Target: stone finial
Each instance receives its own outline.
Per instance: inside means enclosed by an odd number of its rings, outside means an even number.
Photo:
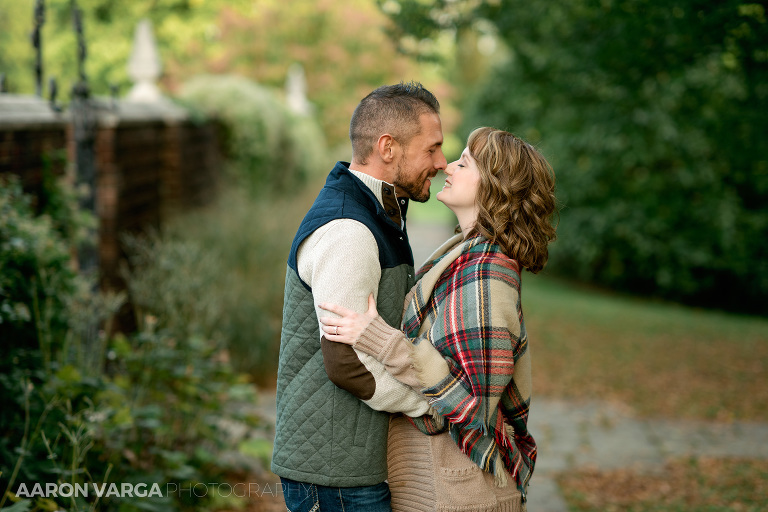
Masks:
[[[285,87],[286,102],[289,109],[299,115],[304,116],[310,115],[312,111],[312,104],[307,100],[306,93],[307,86],[304,69],[300,63],[293,63],[288,70]]]
[[[127,96],[128,101],[143,102],[156,102],[162,100],[162,95],[155,83],[161,75],[162,67],[150,20],[144,19],[138,23],[135,32],[133,50],[128,63],[128,74],[135,84]]]

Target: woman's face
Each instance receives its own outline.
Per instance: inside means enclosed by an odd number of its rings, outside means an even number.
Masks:
[[[448,164],[445,171],[446,177],[443,189],[435,197],[450,208],[457,216],[461,213],[476,213],[476,206],[475,202],[480,181],[480,173],[476,162],[469,152],[468,148],[465,148],[459,160]]]

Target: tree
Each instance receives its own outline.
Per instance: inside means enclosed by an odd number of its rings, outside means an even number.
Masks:
[[[434,65],[419,64],[398,53],[385,31],[390,22],[371,0],[352,0],[342,3],[325,0],[258,0],[76,0],[83,12],[87,47],[86,73],[95,94],[107,95],[113,83],[125,94],[131,85],[126,69],[132,46],[135,26],[143,17],[151,20],[160,51],[163,68],[162,86],[169,95],[175,94],[186,80],[197,74],[238,74],[278,90],[284,86],[288,69],[295,63],[302,64],[306,74],[308,99],[314,104],[330,145],[346,144],[349,119],[355,106],[363,96],[379,85],[413,79],[420,80],[442,98],[450,98],[450,91]],[[0,47],[13,50],[0,53],[0,73],[5,72],[12,92],[34,93],[33,50],[29,43],[35,0],[19,0],[5,3],[0,8]],[[57,76],[62,100],[67,101],[71,87],[77,78],[76,47],[71,18],[71,0],[46,0],[46,21],[42,33],[46,84],[48,77]],[[448,130],[454,127],[448,106]]]
[[[697,0],[588,0],[523,2],[519,0],[441,2],[443,17],[432,15],[419,29],[456,28],[476,18],[491,22],[511,53],[504,64],[497,67],[466,105],[465,131],[478,124],[492,124],[519,133],[540,146],[555,167],[562,209],[558,242],[553,246],[552,265],[558,272],[627,290],[712,306],[766,312],[768,279],[768,146],[765,141],[768,123],[768,31],[764,4],[730,0],[714,3]],[[449,13],[468,8],[471,14],[452,18]]]
[[[309,99],[317,108],[325,132],[331,145],[348,144],[348,126],[353,109],[362,98],[375,87],[404,80],[416,79],[445,96],[449,95],[436,67],[419,65],[397,52],[384,30],[391,23],[371,0],[353,0],[341,3],[332,1],[298,0],[287,2],[279,0],[261,0],[253,11],[243,16],[228,9],[222,9],[219,19],[217,39],[221,50],[204,63],[208,71],[236,73],[274,87],[282,87],[289,67],[297,62],[305,69]]]
[[[108,95],[110,85],[118,85],[125,92],[130,84],[126,68],[132,47],[134,30],[139,20],[146,18],[151,19],[164,58],[175,55],[192,41],[205,40],[211,30],[210,26],[222,5],[226,4],[230,9],[243,8],[248,3],[243,0],[215,0],[204,2],[197,0],[146,0],[120,1],[92,0],[45,0],[45,22],[41,32],[45,83],[51,76],[57,79],[64,100],[68,99],[68,92],[77,79],[77,43],[73,25],[73,6],[82,10],[86,49],[86,61],[85,72],[95,94]],[[33,29],[33,16],[36,0],[20,0],[6,3],[0,8],[0,46],[11,49],[0,54],[0,73],[5,71],[11,92],[31,93],[35,90],[33,69],[34,53],[29,37]]]

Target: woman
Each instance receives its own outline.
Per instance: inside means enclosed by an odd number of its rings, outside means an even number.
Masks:
[[[520,274],[523,268],[535,273],[543,268],[548,258],[548,243],[556,237],[550,220],[555,210],[554,177],[551,167],[533,147],[508,132],[485,127],[473,131],[459,160],[447,166],[445,185],[436,197],[454,212],[459,222],[457,234],[436,250],[417,274],[417,283],[406,298],[401,331],[391,328],[377,314],[372,296],[368,313],[360,314],[332,304],[320,304],[323,309],[341,316],[320,318],[327,340],[349,344],[381,361],[392,375],[422,393],[429,401],[434,414],[415,418],[397,415],[390,420],[388,466],[393,511],[452,510],[493,511],[525,511],[525,495],[536,457],[536,445],[527,428],[531,388],[530,357],[520,300]]]

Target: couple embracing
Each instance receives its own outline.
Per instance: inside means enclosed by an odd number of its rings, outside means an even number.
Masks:
[[[531,361],[520,298],[521,271],[538,272],[547,263],[547,244],[556,237],[551,217],[555,210],[554,175],[548,163],[532,146],[508,132],[486,127],[473,130],[459,160],[448,164],[442,151],[443,135],[437,99],[420,84],[411,82],[377,88],[360,102],[351,118],[352,163],[338,162],[298,230],[288,257],[277,387],[277,419],[272,471],[281,477],[288,511],[525,511],[527,486],[536,458],[536,445],[527,428],[531,391]],[[445,184],[436,198],[453,211],[459,222],[455,235],[439,247],[416,273],[405,224],[409,201],[425,202],[430,197],[430,183],[443,170]]]

